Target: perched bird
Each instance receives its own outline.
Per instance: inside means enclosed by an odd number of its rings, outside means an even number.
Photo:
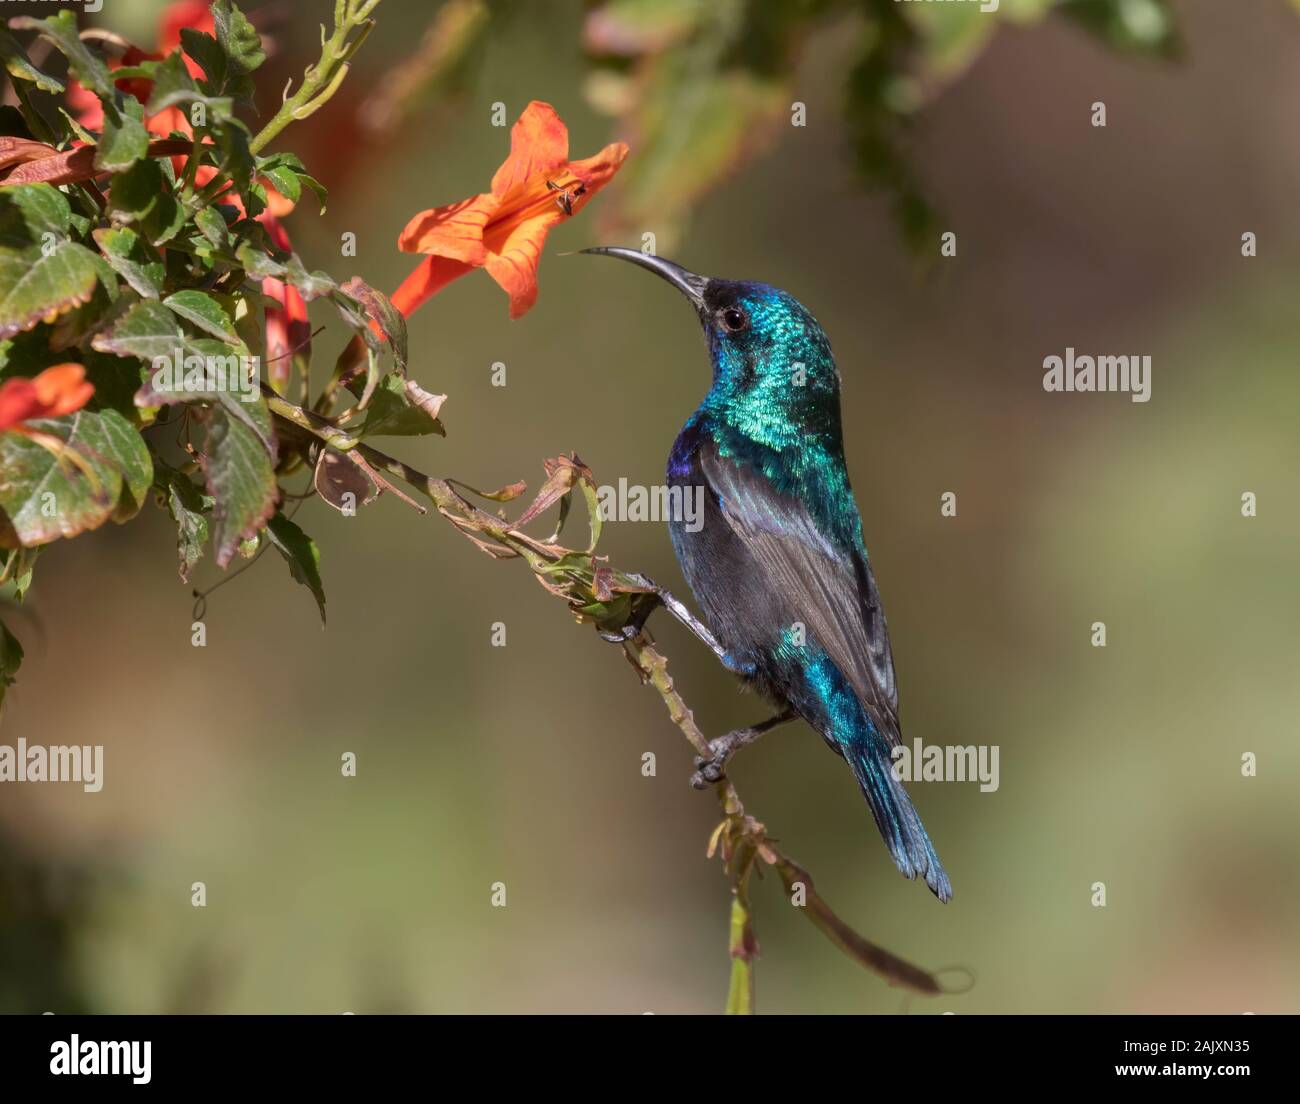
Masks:
[[[952,897],[949,879],[905,789],[892,771],[891,749],[900,745],[897,689],[888,633],[844,459],[840,407],[840,381],[828,338],[814,317],[788,293],[768,285],[701,277],[669,261],[631,249],[600,247],[583,251],[623,259],[655,273],[686,295],[702,322],[712,363],[712,386],[673,444],[668,463],[668,485],[703,489],[704,515],[691,526],[670,519],[671,537],[679,563],[713,633],[701,633],[728,667],[782,710],[770,722],[714,740],[715,760],[701,764],[704,780],[716,780],[734,749],[795,716],[803,718],[852,769],[896,865],[907,878],[921,877],[942,902]]]

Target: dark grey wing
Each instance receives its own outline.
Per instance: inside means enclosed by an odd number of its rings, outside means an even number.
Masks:
[[[861,551],[837,548],[823,533],[803,502],[775,490],[761,472],[718,455],[716,447],[704,446],[699,453],[700,471],[718,501],[718,513],[747,551],[753,563],[765,576],[763,590],[780,595],[789,620],[803,623],[809,640],[822,647],[849,682],[890,746],[899,744],[897,685],[885,618],[870,565]]]

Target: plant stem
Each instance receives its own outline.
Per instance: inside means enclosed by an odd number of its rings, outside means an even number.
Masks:
[[[333,33],[322,42],[320,59],[308,68],[297,91],[285,98],[279,110],[250,142],[250,150],[256,155],[293,121],[305,118],[320,108],[334,95],[348,71],[350,60],[367,36],[373,25],[368,18],[381,0],[336,0]]]

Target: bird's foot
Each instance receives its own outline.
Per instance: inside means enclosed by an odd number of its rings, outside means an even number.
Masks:
[[[648,587],[646,592],[634,593],[634,612],[627,622],[617,629],[607,630],[598,630],[598,635],[605,641],[620,645],[634,638],[641,633],[654,610],[664,603],[657,587],[641,576],[631,574],[629,578],[634,582]]]
[[[727,762],[738,750],[754,742],[770,730],[793,719],[796,715],[791,711],[786,711],[758,725],[731,731],[709,742],[710,757],[696,756],[695,761],[696,770],[691,779],[691,786],[701,790],[724,779]]]

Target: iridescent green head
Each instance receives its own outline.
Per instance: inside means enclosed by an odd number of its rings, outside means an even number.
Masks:
[[[704,405],[728,417],[729,421],[755,429],[755,437],[787,438],[795,429],[839,431],[839,380],[828,338],[814,317],[792,295],[769,285],[700,276],[662,258],[619,247],[597,247],[583,252],[614,256],[650,270],[678,288],[694,306],[707,337],[713,370],[713,383]]]

